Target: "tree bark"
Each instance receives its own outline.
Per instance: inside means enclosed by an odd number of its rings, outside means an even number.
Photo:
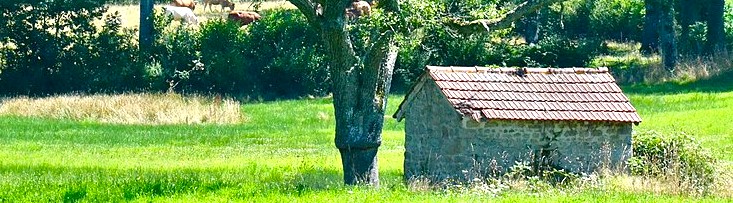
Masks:
[[[640,51],[644,54],[648,54],[657,53],[659,46],[659,33],[660,13],[660,5],[657,4],[658,0],[645,0],[645,9],[646,13],[644,17],[644,24],[642,36],[642,45]]]
[[[466,22],[456,19],[444,19],[444,23],[446,27],[456,30],[463,34],[469,34],[481,32],[490,32],[494,29],[503,29],[508,28],[513,25],[513,23],[529,13],[534,12],[543,7],[551,5],[558,2],[567,1],[565,0],[529,0],[518,5],[517,7],[510,11],[502,17],[497,19],[483,19]]]
[[[667,2],[663,0],[653,0],[660,5],[660,22],[659,27],[660,43],[660,47],[662,54],[662,59],[664,67],[667,71],[671,72],[674,70],[677,59],[677,45],[675,40],[674,17],[674,11],[673,6],[671,2]]]
[[[377,153],[382,141],[381,136],[391,78],[397,52],[392,31],[385,30],[371,47],[367,55],[363,58],[358,57],[354,50],[346,28],[346,21],[344,11],[350,4],[352,0],[347,0],[323,2],[323,15],[315,13],[316,2],[307,0],[290,0],[306,17],[311,25],[319,30],[324,43],[333,80],[334,109],[336,122],[335,143],[341,155],[345,185],[364,184],[379,186],[379,178]],[[386,12],[400,12],[396,6],[384,6]],[[384,5],[397,5],[396,0],[386,0]]]
[[[398,49],[395,43],[395,33],[391,30],[382,30],[377,39],[373,39],[373,43],[363,58],[356,55],[347,31],[344,9],[351,4],[352,0],[317,1],[311,0],[288,0],[304,14],[310,25],[318,30],[324,43],[333,80],[333,102],[336,122],[335,143],[341,155],[345,184],[367,184],[375,186],[379,186],[378,161],[377,157],[378,149],[382,142],[381,135],[387,103],[387,96],[390,90],[390,84]],[[499,28],[505,28],[526,13],[535,11],[549,2],[557,2],[562,0],[539,1],[533,0],[532,3],[526,3],[509,13],[505,18],[493,21],[489,24],[481,23],[481,28],[488,28],[492,26]],[[396,14],[400,13],[397,0],[382,0],[378,3],[385,12]],[[318,3],[322,4],[322,14],[316,11]],[[484,22],[488,20],[478,20]]]
[[[703,47],[701,42],[696,40],[692,37],[691,26],[700,21],[701,19],[701,15],[705,9],[703,5],[708,2],[701,2],[698,0],[678,0],[676,4],[678,11],[677,19],[679,23],[681,34],[680,32],[679,39],[679,48],[683,53],[688,54],[701,55]]]
[[[540,11],[538,10],[526,17],[524,21],[524,29],[522,33],[526,43],[529,44],[534,44],[538,43],[539,39],[539,27]]]
[[[724,0],[709,0],[710,4],[708,5],[707,26],[707,52],[713,53],[725,50],[725,36],[723,16],[724,14]]]
[[[142,54],[147,53],[152,46],[153,40],[153,20],[152,16],[153,6],[153,0],[140,0],[140,7],[139,40],[139,47]]]

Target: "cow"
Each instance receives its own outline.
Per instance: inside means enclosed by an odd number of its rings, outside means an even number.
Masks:
[[[258,13],[254,12],[240,11],[231,11],[228,15],[228,20],[235,22],[237,22],[242,26],[247,25],[251,23],[260,19],[261,17]]]
[[[172,5],[178,7],[186,7],[192,9],[190,10],[195,10],[196,2],[193,0],[172,0]]]
[[[165,13],[173,17],[174,20],[178,20],[185,23],[190,24],[197,24],[199,23],[198,19],[190,8],[184,7],[167,6],[169,5],[163,7]]]
[[[345,11],[345,15],[349,18],[351,19],[362,16],[366,16],[370,15],[371,11],[371,6],[369,2],[359,0],[355,0],[351,2],[351,7],[346,8]],[[318,15],[322,15],[323,11],[323,7],[319,4],[317,4],[316,9],[316,14]]]
[[[229,0],[204,0],[204,12],[208,6],[210,11],[211,11],[211,5],[221,5],[221,11],[223,11],[224,7],[229,7],[231,12],[232,11],[234,10],[235,4]]]
[[[350,8],[349,7],[346,11],[347,16],[352,17],[368,16],[371,12],[371,6],[368,2],[364,1],[353,1]]]

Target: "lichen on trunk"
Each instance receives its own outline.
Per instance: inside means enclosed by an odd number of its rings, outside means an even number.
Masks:
[[[382,144],[381,136],[386,104],[386,92],[389,92],[389,86],[397,52],[393,45],[394,37],[391,31],[385,31],[372,46],[364,58],[357,57],[345,26],[346,20],[342,12],[346,4],[340,5],[344,1],[322,6],[325,12],[320,16],[314,13],[305,14],[307,18],[313,19],[310,23],[319,30],[329,58],[328,62],[333,76],[333,86],[334,104],[336,124],[335,143],[341,154],[344,176],[344,183],[349,184],[368,184],[377,186],[379,182],[377,155],[378,147]],[[306,2],[293,2],[302,11],[311,11],[313,4]]]
[[[379,185],[377,157],[378,149],[382,142],[381,135],[392,74],[398,51],[395,41],[395,34],[390,25],[382,30],[378,30],[379,35],[369,40],[372,44],[366,51],[364,56],[360,57],[355,53],[353,45],[346,28],[347,21],[344,11],[351,4],[352,0],[336,0],[332,1],[316,0],[288,0],[302,12],[311,26],[318,30],[325,46],[328,62],[333,80],[334,109],[336,122],[335,143],[341,154],[344,173],[344,183],[349,184],[369,184],[375,186]],[[473,23],[449,22],[446,27],[469,28],[461,30],[475,30],[476,25],[480,25],[479,32],[489,31],[488,27],[495,28],[505,28],[526,13],[535,11],[542,6],[564,0],[529,0],[508,13],[504,18],[492,21],[480,20]],[[378,5],[385,13],[400,14],[398,0],[381,0]]]
[[[392,71],[397,53],[395,48],[391,48],[390,43],[377,44],[372,48],[376,50],[368,57],[351,66],[347,63],[339,64],[332,64],[332,75],[334,75],[334,105],[336,117],[336,129],[335,144],[341,154],[344,171],[344,183],[349,184],[369,184],[375,186],[379,185],[377,155],[378,147],[382,144],[381,136],[387,97],[385,92],[389,92]],[[385,36],[384,41],[391,42],[393,36]],[[369,58],[379,61],[378,63],[370,62]],[[344,60],[331,60],[335,62]],[[348,57],[357,58],[353,55]]]

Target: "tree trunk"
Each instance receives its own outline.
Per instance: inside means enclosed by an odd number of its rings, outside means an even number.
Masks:
[[[303,13],[310,25],[318,30],[324,43],[329,66],[333,77],[333,101],[336,121],[335,144],[341,155],[344,172],[344,182],[351,185],[356,184],[369,184],[378,187],[379,179],[377,157],[378,147],[382,144],[381,135],[392,74],[398,51],[395,41],[394,32],[390,30],[382,30],[377,39],[370,39],[373,43],[364,57],[357,57],[346,29],[344,9],[351,4],[352,0],[319,1],[324,4],[319,6],[316,1],[306,0],[289,0]],[[489,31],[488,28],[506,28],[526,13],[535,11],[542,6],[563,0],[546,0],[540,1],[525,2],[501,19],[492,21],[484,20],[479,20],[468,23],[458,23],[448,22],[448,26],[465,27],[465,30]],[[399,6],[397,0],[382,0],[379,7],[390,13],[399,14]]]
[[[389,58],[386,52],[373,55],[372,59],[380,61],[375,64],[368,61],[357,61],[353,51],[343,50],[345,54],[330,53],[331,58],[336,55],[349,60],[331,60],[332,75],[334,76],[334,102],[336,125],[335,145],[340,150],[344,172],[344,182],[351,185],[356,184],[367,184],[375,186],[379,186],[378,161],[377,156],[378,148],[381,144],[381,136],[387,100],[387,96],[390,86],[392,72],[396,57],[396,51],[389,51]],[[383,40],[391,43],[375,44],[373,48],[386,50],[390,50],[390,45],[393,40],[393,36],[389,36]],[[340,37],[326,37],[326,45],[330,48],[335,48],[336,42]]]
[[[723,16],[724,14],[724,0],[710,0],[710,4],[708,5],[707,26],[707,38],[708,42],[707,47],[707,53],[713,53],[725,50],[725,36]]]
[[[659,29],[660,41],[660,47],[662,54],[662,59],[664,67],[667,71],[672,72],[675,66],[677,58],[677,47],[675,39],[674,18],[674,11],[673,6],[671,2],[667,2],[663,0],[652,0],[659,4],[661,9]]]
[[[392,72],[396,59],[397,49],[393,48],[394,35],[390,32],[384,33],[374,43],[365,58],[359,58],[354,51],[345,24],[343,8],[335,9],[327,5],[320,23],[321,33],[329,59],[329,64],[333,78],[333,88],[335,116],[336,121],[335,144],[341,153],[342,163],[344,171],[344,182],[351,185],[356,184],[369,184],[377,187],[379,183],[377,156],[378,148],[381,144],[381,136]]]
[[[644,24],[642,36],[642,41],[641,52],[645,54],[649,54],[656,53],[659,47],[659,35],[660,11],[660,7],[657,0],[645,0],[645,9],[646,13],[644,17]]]
[[[139,46],[141,53],[146,53],[152,47],[153,39],[153,20],[152,16],[153,8],[153,0],[140,0],[140,7],[139,40]]]
[[[394,35],[392,31],[383,30],[367,52],[366,56],[358,57],[354,50],[347,30],[344,9],[351,5],[352,0],[329,1],[320,6],[316,1],[304,0],[290,0],[304,15],[310,24],[319,31],[324,44],[333,81],[333,102],[336,122],[335,143],[341,155],[345,184],[367,184],[375,186],[379,186],[379,181],[377,151],[382,142],[381,136],[392,73],[398,50],[394,44]],[[399,12],[396,0],[384,0],[379,3],[385,11],[395,13]]]
[[[527,44],[534,44],[538,43],[539,39],[539,27],[540,11],[538,10],[525,18],[524,23],[523,37],[524,37]]]
[[[692,54],[697,55],[701,54],[702,50],[701,42],[697,41],[692,37],[691,26],[700,20],[703,9],[702,3],[697,0],[680,0],[677,2],[677,6],[679,13],[677,17],[681,31],[679,38],[680,49],[683,53],[688,54]]]

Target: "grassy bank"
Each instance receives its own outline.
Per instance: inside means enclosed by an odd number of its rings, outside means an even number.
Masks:
[[[408,187],[402,180],[403,140],[404,125],[388,118],[385,124],[384,144],[379,153],[382,186],[378,189],[342,186],[340,160],[333,144],[333,112],[330,99],[305,99],[242,105],[240,111],[248,117],[247,122],[235,124],[161,125],[123,124],[107,124],[86,120],[54,119],[0,115],[0,201],[65,201],[80,200],[93,202],[102,201],[235,201],[258,202],[306,201],[310,202],[339,201],[368,202],[377,201],[402,202],[424,201],[435,202],[495,201],[508,202],[604,202],[731,201],[731,191],[725,189],[709,196],[701,197],[689,196],[673,187],[645,187],[648,181],[625,177],[612,178],[584,186],[568,188],[555,188],[544,185],[527,185],[513,189],[499,189],[493,192],[486,192],[486,188],[456,188],[448,190],[425,190]],[[689,132],[715,151],[719,157],[729,162],[733,160],[730,149],[733,145],[733,114],[733,92],[646,92],[630,88],[628,94],[645,121],[635,129],[664,131],[681,130]],[[402,97],[392,96],[388,113],[394,112]]]

